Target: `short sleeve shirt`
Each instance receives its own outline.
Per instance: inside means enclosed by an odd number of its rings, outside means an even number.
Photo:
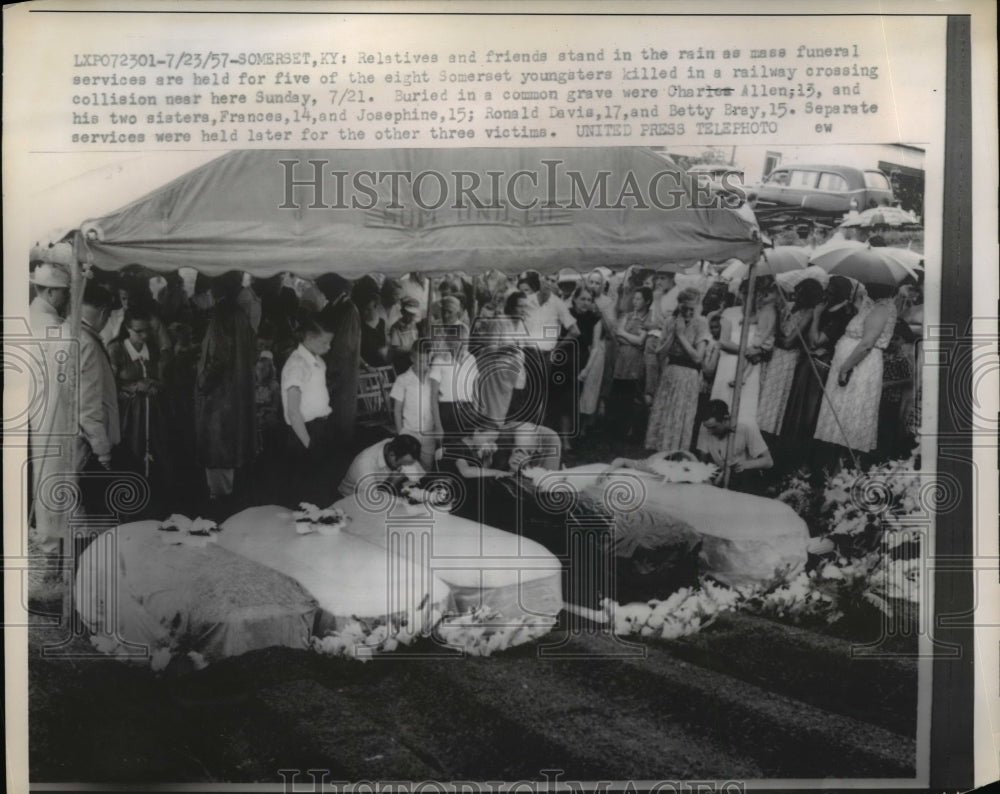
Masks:
[[[410,433],[419,436],[424,433],[432,432],[434,423],[431,401],[431,387],[430,378],[425,378],[422,382],[411,368],[399,376],[394,382],[389,397],[402,403],[402,433]]]
[[[301,394],[300,409],[303,419],[307,422],[330,415],[331,411],[326,380],[326,366],[322,359],[316,356],[300,344],[291,354],[282,369],[281,378],[281,393],[285,422],[291,424],[288,409],[288,391],[293,387],[298,388]]]
[[[575,321],[564,301],[554,295],[550,295],[544,303],[539,304],[537,293],[528,300],[528,314],[525,322],[528,331],[530,343],[535,345],[540,351],[547,352],[553,350],[561,336],[564,329],[568,329],[575,325]]]
[[[338,489],[342,496],[349,496],[355,493],[361,480],[368,476],[387,476],[393,472],[386,462],[385,448],[392,439],[385,439],[365,449],[355,457]]]

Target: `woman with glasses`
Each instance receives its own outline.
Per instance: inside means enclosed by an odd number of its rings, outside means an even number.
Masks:
[[[130,463],[157,484],[164,485],[170,470],[171,457],[168,441],[170,435],[161,400],[162,381],[159,376],[160,357],[158,347],[150,341],[154,334],[151,315],[143,308],[131,305],[125,312],[117,338],[109,344],[108,353],[117,386],[121,427],[122,448],[128,452]]]

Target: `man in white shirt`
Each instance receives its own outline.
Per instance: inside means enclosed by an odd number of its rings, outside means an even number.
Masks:
[[[289,428],[288,446],[290,471],[288,502],[305,501],[317,503],[328,495],[329,477],[326,471],[329,455],[329,447],[333,445],[328,419],[332,411],[326,377],[326,366],[322,356],[329,351],[333,336],[329,328],[314,320],[304,322],[303,340],[290,355],[281,371],[281,397],[285,422]]]
[[[527,297],[527,312],[524,320],[528,333],[528,340],[525,349],[525,372],[527,381],[524,389],[517,389],[511,403],[511,419],[537,424],[543,424],[547,406],[548,384],[552,352],[562,339],[572,339],[580,336],[576,322],[565,303],[547,288],[543,289],[539,274],[534,271],[526,271],[518,278],[518,289]]]
[[[435,424],[432,399],[432,384],[429,378],[430,362],[430,347],[418,341],[412,352],[412,367],[396,378],[390,391],[393,407],[394,422],[397,433],[410,435],[418,439],[423,447],[420,459],[423,466],[428,469],[432,466],[436,447]]]
[[[355,457],[338,489],[341,496],[347,497],[355,494],[359,488],[367,486],[366,480],[371,480],[375,484],[382,484],[394,488],[407,478],[418,478],[424,471],[416,462],[421,453],[421,445],[418,439],[405,433],[376,443],[364,450]]]

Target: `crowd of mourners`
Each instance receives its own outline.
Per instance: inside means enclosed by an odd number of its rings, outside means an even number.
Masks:
[[[562,459],[591,460],[630,448],[697,456],[729,467],[729,487],[759,493],[775,472],[835,466],[840,459],[905,457],[912,451],[920,417],[913,376],[923,320],[920,286],[864,286],[843,277],[804,278],[789,289],[773,277],[756,278],[750,309],[745,306],[750,282],[726,283],[707,264],[695,275],[628,267],[544,276],[530,270],[519,275],[363,277],[352,283],[332,273],[308,281],[287,272],[265,280],[235,271],[186,283],[177,271],[156,275],[137,265],[112,274],[94,270],[85,284],[82,310],[79,469],[139,472],[168,512],[201,499],[220,506],[250,482],[257,500],[332,502],[368,473],[411,465],[479,478],[503,478],[519,465]],[[36,337],[66,320],[70,275],[58,265],[33,263],[31,322]],[[369,448],[359,434],[359,388],[382,383],[386,393],[386,438]],[[539,452],[537,439],[544,427],[560,448]],[[744,319],[748,326],[742,367],[738,367]],[[535,443],[517,438],[528,427]]]

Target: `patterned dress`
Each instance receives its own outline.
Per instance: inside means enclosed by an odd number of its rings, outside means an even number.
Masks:
[[[783,419],[791,391],[797,365],[801,354],[801,342],[796,333],[805,312],[811,315],[811,311],[803,309],[796,312],[789,312],[782,322],[780,330],[782,336],[789,348],[775,347],[771,359],[762,365],[761,386],[757,418],[760,431],[776,435],[780,433]]]
[[[843,446],[862,452],[868,452],[876,448],[878,437],[878,417],[883,381],[883,352],[890,342],[894,331],[896,312],[894,303],[883,304],[871,303],[849,322],[844,335],[837,344],[826,385],[827,400],[822,403],[815,433],[815,439]],[[863,336],[865,319],[877,305],[885,305],[888,310],[888,318],[874,346],[861,362],[856,365],[846,386],[841,387],[837,381],[843,364],[853,351]]]
[[[680,343],[675,337],[675,320],[671,318],[665,324],[663,334],[673,340],[667,349],[668,361],[661,374],[650,415],[645,444],[646,448],[664,451],[686,449],[690,446],[698,407],[698,399],[701,386],[701,367],[693,365]],[[694,317],[685,330],[685,337],[693,347],[711,340],[707,320],[703,317]]]
[[[642,378],[644,370],[643,345],[637,345],[633,343],[619,340],[617,352],[614,363],[614,380],[627,381],[638,381]],[[623,329],[630,335],[637,335],[641,333],[649,316],[648,312],[640,315],[633,311],[627,315]]]

